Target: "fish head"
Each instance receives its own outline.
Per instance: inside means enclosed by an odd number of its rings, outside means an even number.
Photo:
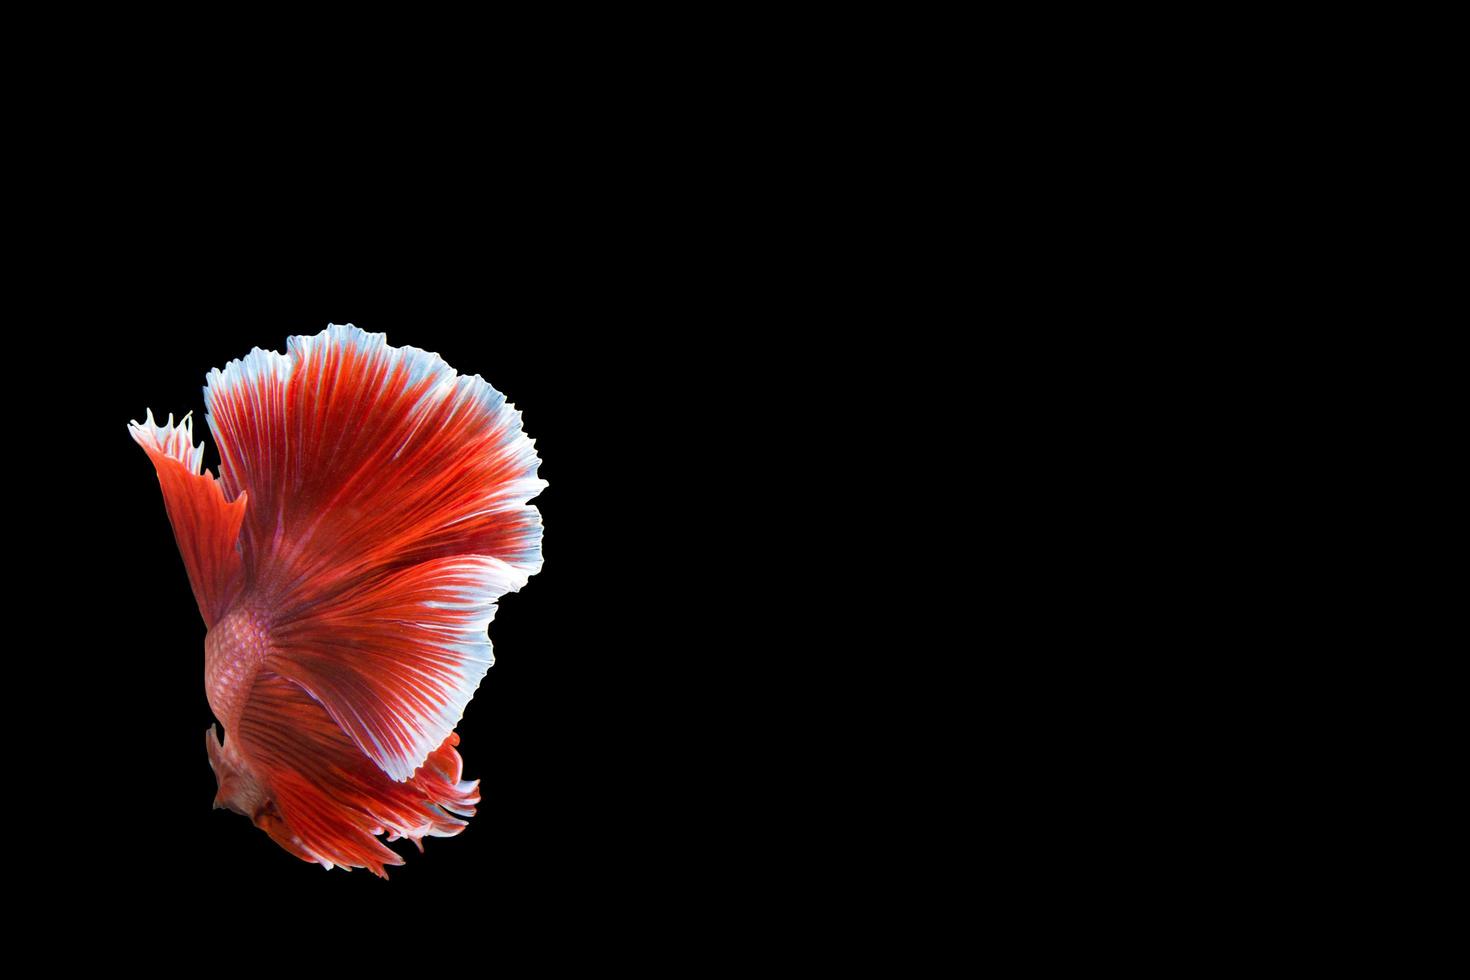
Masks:
[[[225,808],[255,821],[258,815],[270,807],[269,795],[244,762],[225,744],[220,742],[214,728],[206,732],[206,745],[211,766],[216,776],[218,789],[212,805],[216,809]]]

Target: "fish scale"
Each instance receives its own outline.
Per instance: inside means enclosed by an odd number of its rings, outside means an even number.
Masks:
[[[248,605],[231,610],[207,632],[205,643],[206,658],[205,663],[206,696],[211,709],[228,731],[234,731],[255,676],[265,662],[269,649],[268,627],[264,616]]]

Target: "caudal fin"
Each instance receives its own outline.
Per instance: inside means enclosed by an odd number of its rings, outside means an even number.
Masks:
[[[541,566],[541,520],[530,500],[543,488],[533,444],[521,430],[520,413],[479,376],[460,376],[435,353],[387,346],[385,336],[336,325],[313,337],[289,337],[286,355],[258,350],[210,375],[205,394],[209,420],[222,456],[221,479],[226,495],[250,494],[240,545],[252,592],[268,598],[271,669],[309,694],[361,753],[393,781],[408,782],[450,738],[467,704],[493,660],[486,631],[497,597],[520,588]]]

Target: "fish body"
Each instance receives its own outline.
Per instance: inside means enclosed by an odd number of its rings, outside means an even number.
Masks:
[[[380,876],[403,859],[378,840],[456,835],[479,803],[478,782],[463,780],[456,725],[493,660],[487,629],[499,596],[520,589],[541,566],[541,520],[530,500],[547,484],[536,475],[539,460],[514,408],[482,378],[460,376],[434,353],[388,346],[384,337],[348,325],[288,339],[286,354],[259,350],[209,374],[205,391],[207,420],[222,458],[218,477],[202,470],[203,444],[194,445],[191,420],[131,422],[129,431],[155,465],[170,522],[206,627],[204,680],[207,700],[224,733],[206,732],[206,750],[218,784],[214,805],[245,815],[291,854],[326,867],[367,868]]]

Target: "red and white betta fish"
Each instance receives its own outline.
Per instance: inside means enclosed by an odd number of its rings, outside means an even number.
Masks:
[[[287,339],[287,354],[258,350],[209,373],[204,393],[208,424],[222,457],[218,479],[201,469],[204,445],[194,446],[191,423],[132,422],[128,429],[156,467],[167,513],[205,626],[206,697],[226,736],[206,732],[208,756],[219,786],[215,803],[248,817],[288,852],[325,867],[365,867],[386,878],[385,866],[404,862],[375,835],[413,840],[460,833],[479,800],[477,781],[463,781],[455,727],[493,660],[487,629],[499,596],[521,588],[541,566],[541,517],[528,502],[547,484],[536,476],[539,460],[513,406],[479,376],[461,377],[435,353],[387,346],[386,337],[345,325]]]

